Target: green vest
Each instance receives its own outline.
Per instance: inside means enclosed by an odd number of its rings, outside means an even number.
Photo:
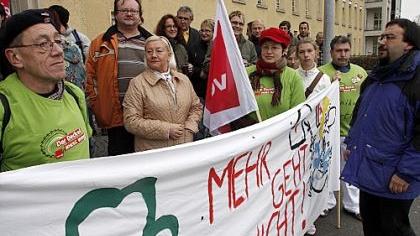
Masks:
[[[276,106],[271,105],[272,96],[274,92],[274,83],[272,78],[265,76],[260,78],[260,84],[261,88],[254,92],[261,116],[262,120],[265,120],[272,117],[284,112],[305,101],[304,89],[303,80],[296,71],[291,68],[286,67],[279,79],[280,79],[282,86],[280,103]],[[256,70],[256,66],[251,66],[247,68],[248,75]]]
[[[352,116],[352,112],[360,94],[360,88],[361,84],[367,76],[367,72],[363,68],[359,66],[354,64],[350,64],[350,70],[346,73],[341,73],[340,88],[340,136],[347,136],[350,128],[350,123]],[[335,76],[336,70],[331,63],[328,63],[318,68],[318,69],[332,78]]]
[[[15,72],[0,83],[0,92],[6,96],[10,106],[10,119],[2,135],[3,141],[3,154],[1,164],[1,171],[13,170],[41,164],[89,158],[89,138],[92,132],[88,122],[86,106],[84,95],[82,91],[74,85],[66,81],[65,84],[78,98],[78,103],[74,97],[65,90],[63,98],[59,100],[55,100],[43,97],[35,93],[22,84]],[[3,122],[4,112],[3,106],[0,106],[0,124]]]

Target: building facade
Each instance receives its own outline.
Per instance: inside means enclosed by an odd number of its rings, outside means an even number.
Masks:
[[[366,12],[366,22],[364,35],[365,37],[365,50],[364,54],[369,55],[377,55],[378,51],[378,39],[385,28],[386,23],[392,19],[399,18],[401,14],[401,0],[365,0]]]
[[[286,20],[290,21],[292,25],[292,32],[298,34],[298,26],[300,22],[304,21],[308,22],[310,26],[311,36],[314,39],[317,32],[323,31],[324,15],[324,0],[224,0],[228,13],[235,10],[239,10],[244,13],[246,22],[256,19],[262,19],[267,27],[273,26],[277,27],[281,21]],[[58,4],[64,6],[71,12],[70,21],[70,25],[82,32],[84,32],[88,37],[93,38],[111,25],[113,0],[11,0],[12,11],[17,12],[29,8],[34,8],[47,7],[53,4]],[[198,28],[203,19],[214,18],[217,0],[142,0],[145,21],[144,27],[153,32],[160,17],[168,13],[176,14],[177,9],[182,5],[188,5],[193,9],[194,13],[193,27]],[[334,31],[336,35],[346,35],[351,37],[353,46],[353,54],[359,55],[364,53],[364,36],[363,38],[365,8],[364,7],[364,0],[335,0],[335,27]]]

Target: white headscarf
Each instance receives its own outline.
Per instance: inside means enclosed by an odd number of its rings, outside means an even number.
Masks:
[[[145,42],[145,47],[149,42],[156,41],[161,41],[165,43],[169,52],[169,69],[177,69],[175,57],[173,49],[170,43],[167,38],[163,36],[158,36],[154,35],[147,38],[147,40]],[[145,59],[144,59],[146,66],[147,67],[148,67],[147,58],[145,53]]]

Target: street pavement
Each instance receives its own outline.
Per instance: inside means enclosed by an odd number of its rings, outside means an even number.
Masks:
[[[341,228],[337,229],[337,210],[335,207],[328,215],[329,216],[322,218],[321,216],[315,223],[317,230],[316,235],[319,236],[363,236],[362,223],[358,220],[354,218],[346,213],[341,209]],[[410,220],[415,233],[420,236],[420,198],[417,198],[414,202],[411,208],[410,215]]]

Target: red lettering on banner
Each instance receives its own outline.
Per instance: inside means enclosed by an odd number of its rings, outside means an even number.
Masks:
[[[302,180],[305,173],[305,164],[307,149],[309,148],[307,144],[302,144],[297,148],[294,156],[290,159],[284,161],[276,171],[271,181],[271,188],[273,211],[270,215],[266,224],[259,224],[257,227],[257,236],[262,235],[296,235],[296,223],[300,223],[301,229],[304,230],[306,225],[306,219],[302,218],[302,222],[298,222],[297,221],[298,217],[304,215],[304,203],[306,191],[306,183]]]
[[[259,159],[257,159],[257,162],[251,165],[250,164],[251,155],[249,155],[246,163],[245,174],[245,192],[247,197],[249,197],[249,187],[248,174],[252,172],[253,171],[255,171],[256,183],[258,188],[260,185],[260,178],[258,177],[259,175],[259,169],[258,167]]]
[[[260,149],[258,156],[259,161],[260,165],[260,170],[262,171],[263,166],[264,166],[266,173],[268,177],[268,179],[271,179],[269,170],[267,165],[267,161],[266,159],[270,150],[272,144],[270,140],[269,142]],[[260,181],[261,183],[263,182],[262,175],[261,173],[260,177]]]
[[[229,209],[236,209],[246,202],[250,194],[249,177],[254,176],[249,174],[255,171],[255,176],[256,188],[259,188],[263,186],[264,175],[266,175],[266,179],[270,180],[270,174],[267,163],[267,157],[271,146],[271,142],[269,142],[262,146],[256,157],[256,163],[250,165],[250,161],[253,156],[251,152],[245,152],[230,160],[227,165],[223,170],[221,176],[217,174],[217,172],[214,167],[210,169],[208,177],[208,188],[209,214],[210,224],[214,224],[214,194],[213,183],[220,189],[225,185],[227,178],[228,206]],[[241,183],[245,185],[243,193],[237,193],[237,185],[241,184]],[[243,168],[238,168],[239,163],[243,161],[246,156],[246,162]]]
[[[282,169],[278,169],[275,174],[273,178],[271,187],[272,193],[272,200],[273,206],[275,209],[280,208],[280,207],[283,203],[285,192],[283,183],[283,179],[280,179],[281,182],[278,188],[276,189],[279,191],[281,198],[280,202],[276,203],[276,192],[274,191],[275,185],[275,181],[276,181],[278,176],[280,176],[281,170]]]
[[[214,219],[213,200],[213,182],[215,182],[217,186],[221,188],[225,179],[226,175],[231,176],[231,173],[234,159],[232,159],[223,171],[222,177],[220,179],[216,172],[214,168],[211,168],[209,172],[208,183],[208,187],[209,207],[209,211],[210,223],[213,223]],[[228,184],[228,191],[229,205],[229,209],[231,206],[231,197],[230,199],[231,185],[229,181]]]
[[[253,152],[248,152],[244,154],[243,154],[236,158],[235,159],[233,166],[233,170],[232,191],[233,207],[235,208],[239,207],[244,201],[246,199],[242,196],[241,196],[238,198],[236,198],[235,184],[235,180],[240,177],[244,170],[242,169],[241,169],[237,171],[235,169],[237,162],[242,158],[248,155],[248,160],[249,158],[249,157],[252,153]]]
[[[295,235],[299,229],[295,226],[301,227],[304,231],[306,224],[306,219],[304,219],[304,204],[307,187],[303,179],[305,172],[305,163],[307,156],[309,145],[304,143],[298,146],[294,151],[294,155],[282,163],[269,162],[269,155],[272,144],[271,140],[260,147],[258,153],[249,151],[236,156],[229,160],[224,167],[217,171],[214,167],[210,169],[208,177],[208,190],[209,214],[210,224],[215,224],[217,213],[214,208],[218,201],[226,202],[225,210],[233,210],[237,209],[245,204],[255,190],[263,187],[265,183],[270,183],[273,210],[264,221],[257,225],[256,230],[256,236],[281,235]],[[215,190],[224,194],[227,198],[219,200],[215,198]],[[270,169],[273,164],[278,168]],[[217,211],[224,210],[219,207]],[[297,219],[302,220],[297,223]]]

